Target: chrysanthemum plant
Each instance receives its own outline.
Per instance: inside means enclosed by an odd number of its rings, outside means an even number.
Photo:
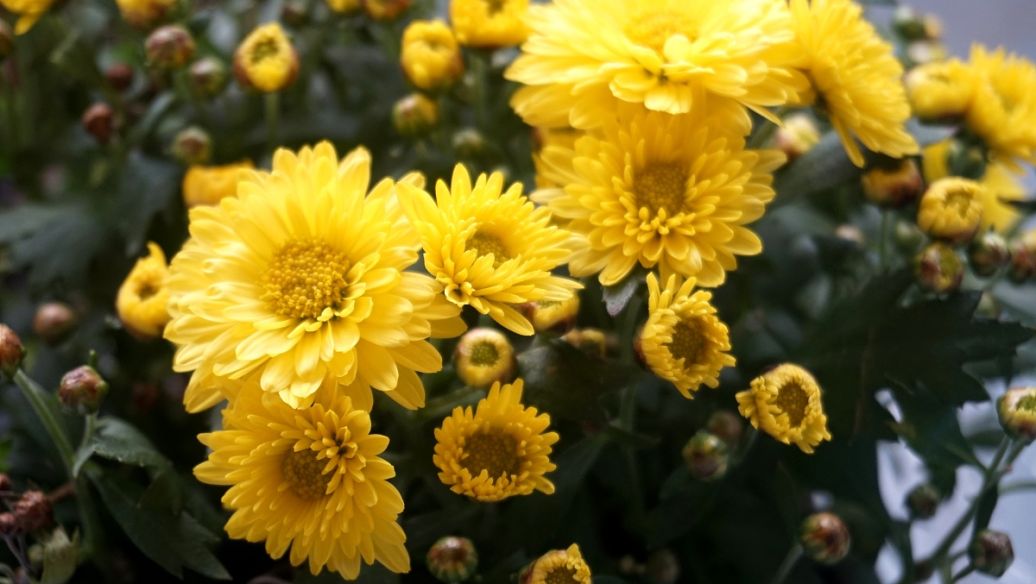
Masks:
[[[966,59],[947,56],[936,21],[889,1],[815,0],[362,0],[229,2],[0,0],[0,346],[0,539],[0,582],[291,581],[590,583],[678,582],[787,583],[956,581],[973,572],[1001,576],[1013,557],[996,508],[1000,498],[1034,496],[1012,472],[1036,421],[1036,237],[1020,173],[1036,162],[1036,65],[1006,49],[974,48]],[[897,443],[916,453],[923,470],[907,478],[877,463]],[[912,526],[939,513],[950,527],[934,541],[919,541]],[[966,467],[980,475],[979,492],[955,488]]]

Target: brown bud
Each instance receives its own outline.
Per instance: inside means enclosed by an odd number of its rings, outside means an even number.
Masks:
[[[915,201],[924,191],[924,183],[918,166],[911,158],[896,161],[890,166],[871,169],[863,177],[862,182],[864,193],[868,200],[880,206],[896,208],[907,205]]]
[[[84,365],[66,373],[62,378],[58,390],[58,397],[62,404],[81,413],[97,412],[109,388],[107,383],[96,370],[89,366]]]
[[[683,459],[692,477],[699,480],[707,481],[716,480],[723,477],[727,471],[729,460],[729,454],[727,444],[718,437],[706,431],[700,431],[687,442],[682,452]]]
[[[429,571],[441,582],[452,584],[466,581],[474,575],[478,564],[478,554],[473,542],[468,538],[452,536],[445,536],[436,541],[427,552],[426,560]]]
[[[218,95],[225,89],[229,80],[229,75],[226,65],[216,57],[203,57],[190,65],[188,77],[192,91],[197,95],[208,98]]]
[[[1036,278],[1036,235],[1031,232],[1020,238],[1014,242],[1011,248],[1011,255],[1010,276],[1013,281],[1021,283]]]
[[[851,544],[851,539],[849,531],[843,520],[837,515],[827,512],[821,512],[809,516],[803,523],[800,533],[800,541],[806,554],[815,561],[825,564],[834,564],[842,560],[848,554]]]
[[[729,447],[733,448],[738,445],[744,432],[744,426],[743,419],[739,416],[727,410],[719,410],[711,414],[707,422],[706,427],[709,432],[723,440]]]
[[[36,335],[51,345],[56,345],[66,339],[75,328],[78,322],[77,315],[70,306],[61,302],[48,302],[39,306],[34,317],[33,328]]]
[[[971,266],[976,275],[983,277],[989,277],[993,275],[1010,262],[1011,253],[1007,243],[1003,236],[991,230],[984,233],[980,233],[971,243],[968,250],[968,258]]]
[[[20,526],[13,512],[4,512],[0,514],[0,536],[12,536],[20,533]]]
[[[14,375],[21,363],[25,355],[25,350],[18,335],[7,325],[0,323],[0,374],[10,377]]]
[[[404,136],[418,136],[426,133],[435,127],[439,121],[439,108],[436,102],[420,93],[414,93],[398,100],[394,106],[392,116],[393,124],[397,132]]]
[[[17,524],[23,532],[34,532],[45,528],[51,525],[53,521],[52,505],[47,497],[43,492],[36,490],[31,490],[23,493],[21,498],[15,503],[13,511]]]
[[[193,56],[195,51],[195,43],[193,37],[187,29],[179,25],[165,25],[152,32],[148,37],[145,44],[148,61],[152,66],[162,69],[178,69],[187,64]]]
[[[190,166],[204,164],[210,159],[212,146],[209,134],[200,128],[193,126],[179,132],[174,139],[172,150],[173,156],[186,165]]]
[[[13,488],[13,483],[10,477],[5,473],[0,473],[0,493],[11,491]]]
[[[99,144],[104,145],[108,144],[114,131],[114,113],[111,107],[106,103],[102,102],[98,102],[89,107],[84,113],[81,119],[81,123],[86,132],[93,136]]]
[[[11,30],[7,24],[2,20],[0,20],[0,62],[12,53],[14,49],[14,38]]]
[[[1012,542],[1008,534],[986,529],[976,534],[968,549],[968,554],[972,564],[978,572],[998,578],[1004,574],[1013,562],[1014,555]]]
[[[962,261],[955,250],[950,246],[941,242],[928,244],[915,259],[915,274],[920,285],[927,290],[940,294],[950,293],[958,289],[963,278],[964,266]]]
[[[920,519],[928,519],[934,516],[942,499],[940,491],[932,484],[924,483],[916,487],[909,492],[907,496],[907,505],[913,518]]]
[[[108,84],[115,90],[119,92],[125,91],[131,87],[134,77],[134,70],[128,64],[120,63],[108,67],[105,71],[105,77]]]

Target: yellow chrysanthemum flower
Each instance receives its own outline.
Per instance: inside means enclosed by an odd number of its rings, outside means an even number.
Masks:
[[[160,336],[170,317],[167,306],[170,295],[167,285],[168,270],[164,253],[156,243],[148,242],[149,255],[138,260],[120,287],[116,299],[116,308],[120,319],[126,329],[135,336],[142,339],[148,339]]]
[[[705,291],[694,291],[695,282],[693,278],[685,280],[675,275],[669,277],[664,289],[660,289],[658,280],[653,272],[647,276],[649,295],[649,314],[639,338],[639,347],[645,361],[654,374],[673,383],[684,397],[690,399],[703,384],[715,389],[719,383],[718,377],[723,367],[735,366],[735,359],[729,352],[731,348],[727,327],[716,315],[716,309],[710,304],[712,293]]]
[[[458,39],[462,45],[483,48],[497,48],[521,44],[527,37],[530,31],[524,21],[529,5],[529,0],[450,0],[449,10],[450,18]]]
[[[357,578],[362,562],[370,566],[376,561],[395,573],[409,572],[409,557],[404,544],[406,537],[396,520],[404,507],[402,497],[389,480],[396,474],[392,465],[380,457],[390,442],[387,437],[371,433],[371,422],[367,411],[353,408],[348,398],[340,397],[299,411],[254,387],[241,393],[222,413],[222,430],[198,436],[201,442],[212,450],[207,459],[194,469],[196,477],[206,484],[230,486],[221,501],[232,513],[225,528],[231,538],[264,543],[267,553],[276,560],[288,552],[291,564],[297,566],[307,562],[311,573],[317,574],[326,567],[348,579]]]
[[[130,25],[141,28],[148,28],[162,20],[166,15],[170,11],[175,7],[177,0],[115,0],[122,17]]]
[[[444,287],[447,300],[458,306],[470,305],[482,314],[487,314],[504,327],[523,335],[533,335],[533,327],[518,309],[521,304],[535,300],[566,300],[573,290],[581,287],[577,282],[552,275],[550,271],[566,262],[570,254],[566,245],[569,234],[552,225],[549,211],[534,206],[522,193],[522,183],[514,183],[504,192],[503,174],[480,175],[473,186],[464,165],[456,165],[450,187],[443,180],[437,183],[435,200],[414,184],[401,184],[398,193],[403,207],[421,238],[426,268]]]
[[[970,240],[977,231],[981,223],[983,208],[981,201],[986,197],[980,184],[972,180],[954,177],[939,180],[931,184],[921,199],[917,221],[920,228],[934,238],[958,242]]]
[[[243,174],[255,168],[251,160],[238,163],[218,166],[205,166],[195,165],[190,167],[184,177],[182,185],[182,193],[185,204],[188,208],[203,205],[217,205],[221,199],[236,195],[237,185]]]
[[[464,72],[464,66],[459,46],[452,30],[442,20],[424,21],[418,20],[409,24],[403,33],[401,52],[401,65],[409,81],[418,89],[429,91],[444,89],[454,84]]]
[[[468,386],[480,388],[489,387],[495,383],[505,383],[510,381],[514,375],[516,364],[514,348],[506,336],[496,329],[479,327],[471,329],[461,337],[454,352],[454,363],[458,378]]]
[[[566,329],[571,327],[575,322],[580,309],[580,299],[578,294],[573,292],[568,299],[561,301],[535,301],[528,304],[525,310],[535,330],[541,332],[557,329]]]
[[[857,166],[863,166],[864,158],[856,139],[870,150],[898,158],[919,152],[917,142],[904,128],[912,112],[901,80],[903,70],[892,49],[863,17],[861,7],[850,0],[791,0],[790,5],[801,50],[802,67],[810,78],[820,107],[825,110],[841,139],[849,157]]]
[[[17,36],[28,32],[39,19],[45,13],[49,10],[54,2],[54,0],[0,0],[0,6],[11,12],[19,17],[15,25],[14,31]]]
[[[658,267],[664,280],[674,273],[697,278],[699,285],[716,286],[724,281],[725,271],[736,269],[735,255],[756,255],[763,249],[760,239],[744,226],[762,217],[766,205],[774,196],[772,172],[785,161],[781,152],[745,150],[745,141],[695,117],[647,113],[634,116],[628,123],[613,124],[579,139],[573,148],[547,146],[541,154],[543,175],[548,182],[562,187],[542,189],[532,195],[533,200],[549,207],[556,219],[566,221],[566,228],[582,238],[570,262],[570,272],[577,277],[599,273],[600,283],[613,286],[627,276],[637,263],[648,269]]]
[[[526,584],[590,584],[592,575],[589,566],[584,559],[577,544],[572,544],[567,549],[550,551],[537,559],[531,567]]]
[[[983,187],[978,194],[983,209],[980,230],[994,229],[1003,234],[1009,233],[1022,217],[1019,211],[1011,202],[1024,200],[1026,196],[1025,188],[1016,175],[1001,163],[994,162],[987,165],[985,173],[979,182]],[[949,158],[950,142],[945,140],[928,145],[923,151],[923,168],[925,179],[928,183],[933,183],[940,179],[951,176],[949,168]]]
[[[298,72],[299,64],[298,54],[279,23],[271,22],[258,27],[250,33],[235,51],[233,62],[235,75],[241,84],[266,93],[280,91],[294,82]]]
[[[426,338],[458,335],[465,329],[457,308],[443,300],[433,279],[407,269],[418,260],[419,241],[398,208],[392,179],[381,180],[367,196],[371,161],[366,149],[356,149],[340,162],[332,145],[325,142],[296,154],[282,148],[275,153],[272,172],[254,172],[238,184],[238,196],[223,199],[217,207],[195,207],[190,214],[190,238],[172,261],[169,280],[171,320],[165,336],[179,346],[173,363],[176,371],[196,371],[190,385],[199,384],[208,373],[237,380],[251,373],[259,375],[263,390],[279,393],[291,406],[305,406],[324,380],[382,390],[405,407],[416,408],[424,404],[424,389],[416,372],[439,371],[443,360]],[[401,181],[418,189],[424,179],[410,174]]]
[[[523,381],[518,379],[512,384],[494,383],[487,397],[479,401],[477,409],[457,407],[434,433],[436,441],[433,462],[438,467],[440,480],[454,492],[485,502],[499,501],[512,496],[529,494],[536,490],[548,494],[554,493],[554,486],[544,475],[557,467],[549,460],[553,445],[560,439],[557,433],[546,431],[550,422],[549,415],[521,404]]]
[[[914,68],[905,77],[905,85],[913,111],[920,119],[937,121],[963,117],[970,107],[976,91],[977,77],[969,66],[956,59],[922,65]]]
[[[361,8],[361,0],[326,0],[328,7],[333,11],[339,13],[349,13],[357,11]]]
[[[1036,165],[1036,64],[1001,48],[991,52],[977,45],[972,48],[970,62],[979,79],[974,98],[966,119],[968,129],[983,139],[990,150],[993,160],[1007,164],[1016,170],[1019,159]]]
[[[741,414],[756,428],[764,431],[785,444],[793,443],[807,454],[813,453],[815,447],[823,441],[831,439],[821,400],[821,389],[808,371],[794,364],[783,364],[753,380],[749,390],[739,392],[736,396]]]
[[[647,3],[636,0],[566,0],[530,6],[527,20],[533,32],[505,76],[527,86],[516,92],[511,105],[532,126],[592,129],[612,120],[620,103],[672,114],[697,113],[723,119],[732,132],[747,134],[752,124],[745,107],[777,121],[765,108],[789,103],[808,87],[804,76],[788,67],[794,35],[786,0],[663,0]]]

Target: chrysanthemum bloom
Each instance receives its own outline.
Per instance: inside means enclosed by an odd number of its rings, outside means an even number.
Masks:
[[[971,67],[956,59],[921,65],[909,71],[905,79],[905,85],[913,111],[921,119],[938,121],[962,118],[968,110],[976,91],[977,79]]]
[[[807,454],[811,454],[820,442],[832,439],[827,427],[827,418],[823,411],[820,387],[809,372],[795,364],[784,364],[752,380],[750,389],[740,392],[736,396],[741,414],[756,428],[764,431],[785,444],[794,444]]]
[[[452,86],[464,72],[464,66],[459,46],[453,32],[444,22],[438,20],[430,21],[417,20],[409,24],[403,34],[401,53],[401,65],[409,81],[419,89],[427,91],[438,91]]]
[[[378,21],[389,21],[394,20],[402,15],[411,6],[411,0],[361,0],[361,5],[366,15],[372,19]]]
[[[522,579],[525,584],[591,584],[591,572],[589,566],[584,559],[577,544],[572,544],[565,550],[553,550],[543,555],[534,562],[530,569],[527,580]]]
[[[207,373],[237,379],[256,373],[264,390],[277,393],[292,406],[305,406],[324,380],[379,389],[407,408],[421,407],[425,392],[416,372],[439,371],[442,358],[426,338],[458,335],[465,329],[457,308],[442,299],[437,284],[427,276],[406,270],[418,260],[419,243],[396,204],[392,179],[382,180],[367,196],[371,158],[365,149],[356,149],[340,163],[332,145],[325,142],[296,154],[283,149],[275,152],[272,172],[253,172],[238,184],[238,196],[223,199],[218,206],[191,209],[190,238],[172,261],[169,281],[171,322],[165,336],[179,346],[173,363],[176,371],[196,371],[190,385],[198,384]],[[419,187],[423,182],[419,175],[409,175],[401,182]],[[361,402],[370,403],[369,393]]]
[[[967,114],[967,126],[970,131],[982,138],[991,151],[992,159],[1009,165],[1018,172],[1017,163],[1022,160],[1036,165],[1036,66],[1030,61],[1001,49],[991,52],[977,45],[972,48],[970,62],[979,79],[972,105]]]
[[[241,84],[265,93],[280,91],[294,82],[298,72],[299,64],[298,54],[279,23],[273,22],[258,27],[250,33],[235,51],[233,63],[235,76]]]
[[[170,317],[167,307],[170,294],[167,284],[168,270],[164,253],[156,243],[148,243],[149,255],[138,260],[122,284],[117,294],[116,307],[120,319],[126,329],[135,336],[142,339],[148,339],[160,336]]]
[[[326,0],[327,5],[332,11],[340,13],[351,13],[359,10],[361,6],[360,0]]]
[[[480,175],[473,186],[465,166],[457,164],[449,187],[444,181],[437,182],[435,200],[414,184],[400,184],[398,195],[403,207],[421,238],[426,268],[444,287],[446,298],[457,306],[470,305],[482,314],[487,314],[504,327],[523,335],[532,335],[535,329],[517,308],[523,303],[535,300],[566,300],[572,291],[581,287],[576,281],[551,275],[551,271],[568,260],[570,253],[566,245],[570,235],[552,224],[549,210],[535,207],[522,193],[522,183],[514,183],[504,192],[503,174]]]
[[[239,163],[216,166],[191,166],[184,177],[182,185],[182,193],[185,204],[188,208],[203,205],[217,205],[221,199],[236,195],[237,184],[244,176],[244,171],[252,170],[254,166],[251,161],[247,160]]]
[[[28,32],[41,16],[49,10],[55,0],[0,0],[0,4],[7,10],[19,17],[15,25],[14,31],[17,36]]]
[[[721,119],[737,133],[747,134],[752,124],[745,107],[777,121],[765,108],[793,102],[808,86],[803,75],[787,66],[794,36],[786,0],[664,0],[660,2],[638,2],[631,0],[570,0],[531,6],[527,20],[533,32],[505,76],[527,86],[516,92],[511,105],[532,126],[594,128],[612,119],[619,103],[671,114],[695,112]]]
[[[409,557],[404,545],[406,537],[396,519],[405,506],[399,493],[388,480],[396,474],[392,465],[380,457],[390,442],[387,437],[370,433],[372,423],[366,410],[353,408],[349,398],[341,397],[297,411],[273,396],[256,389],[242,392],[234,402],[222,412],[222,430],[199,435],[199,440],[212,450],[207,459],[194,469],[196,477],[206,484],[230,486],[222,499],[223,505],[233,512],[225,528],[231,538],[264,543],[267,553],[276,560],[288,552],[292,566],[307,563],[314,576],[326,567],[348,579],[357,578],[362,562],[369,565],[377,561],[396,574],[409,571]]]
[[[1002,425],[1011,436],[1023,442],[1031,442],[1036,439],[1036,386],[1026,388],[1014,388],[1009,390],[999,398],[997,402],[999,417]]]
[[[980,230],[992,228],[1002,234],[1009,233],[1021,218],[1018,208],[1012,202],[1025,199],[1027,191],[1016,175],[1009,170],[1003,163],[994,162],[987,165],[985,173],[979,181],[982,187],[977,194],[983,210]],[[925,147],[923,151],[923,168],[925,180],[929,183],[951,176],[948,162],[950,149],[950,141],[944,140]]]
[[[813,116],[806,113],[796,113],[782,119],[783,126],[777,129],[774,138],[774,146],[779,150],[784,153],[790,162],[805,154],[820,142],[821,136],[820,130]]]
[[[505,335],[496,329],[488,328],[475,328],[470,330],[461,337],[454,352],[455,369],[459,378],[467,385],[481,388],[488,387],[497,382],[506,383],[513,377],[516,367],[514,348]]]
[[[580,299],[578,294],[573,292],[568,299],[561,301],[535,301],[526,305],[525,311],[537,332],[553,330],[567,330],[574,325],[580,309]]]
[[[450,0],[449,10],[451,22],[461,45],[482,48],[497,48],[518,45],[528,37],[529,31],[524,19],[529,8],[529,0]]]
[[[454,492],[485,502],[499,501],[512,496],[529,494],[536,490],[548,494],[554,493],[554,486],[544,475],[557,467],[548,459],[553,446],[559,439],[558,433],[546,431],[551,419],[547,413],[538,414],[536,408],[521,405],[523,381],[519,378],[512,384],[494,384],[486,398],[480,400],[475,411],[470,407],[457,407],[434,433],[436,441],[433,462],[438,467],[440,480]]]
[[[763,249],[760,239],[744,226],[763,216],[765,205],[773,199],[772,174],[786,159],[779,151],[746,151],[744,140],[695,117],[652,113],[635,115],[628,123],[613,124],[579,139],[573,148],[547,146],[541,154],[543,175],[547,181],[562,187],[537,190],[531,198],[547,206],[566,228],[586,240],[578,243],[569,267],[575,277],[596,274],[603,285],[613,285],[624,279],[637,264],[649,269],[659,267],[663,281],[674,273],[697,278],[699,285],[716,286],[724,281],[726,271],[736,269],[736,255],[755,255]]]
[[[715,389],[719,383],[718,377],[723,367],[735,366],[735,359],[729,352],[731,348],[727,327],[716,315],[716,310],[710,303],[712,295],[709,291],[694,291],[696,281],[692,278],[685,280],[675,275],[669,277],[664,288],[660,288],[658,280],[654,273],[649,273],[647,279],[649,294],[649,315],[638,340],[639,349],[651,371],[660,377],[673,383],[684,397],[690,399],[703,384]]]
[[[917,142],[904,128],[912,112],[901,80],[903,70],[890,45],[881,38],[870,23],[863,18],[861,6],[850,0],[790,0],[800,50],[801,65],[811,80],[818,104],[827,114],[834,128],[840,136],[849,158],[858,166],[863,166],[864,158],[857,139],[870,150],[898,158],[919,152]]]
[[[970,240],[980,227],[983,210],[981,202],[985,195],[981,194],[983,187],[977,182],[961,178],[952,177],[939,180],[931,184],[921,199],[917,222],[920,228],[934,238],[957,242]]]
[[[176,6],[176,0],[116,0],[117,5],[124,20],[132,26],[140,28],[149,28],[162,20]]]

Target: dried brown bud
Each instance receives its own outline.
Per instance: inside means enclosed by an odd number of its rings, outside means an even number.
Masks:
[[[968,549],[968,554],[972,564],[978,572],[998,578],[1004,574],[1013,562],[1014,558],[1013,546],[1009,534],[986,529],[976,534]]]
[[[711,414],[707,422],[706,428],[710,433],[720,438],[731,448],[736,447],[739,443],[744,432],[744,423],[742,417],[727,410],[719,410]]]
[[[907,498],[907,505],[913,518],[920,519],[928,519],[934,516],[942,499],[940,491],[932,484],[925,483],[917,486],[908,493]]]
[[[131,87],[134,77],[134,70],[129,65],[122,63],[111,65],[106,69],[104,74],[107,82],[113,89],[119,92],[125,91]]]
[[[692,477],[699,480],[709,481],[721,478],[726,474],[729,461],[729,451],[726,443],[717,436],[706,431],[700,431],[687,442],[682,452],[683,459]]]
[[[1036,278],[1036,231],[1031,231],[1016,240],[1011,247],[1011,257],[1010,276],[1013,281],[1021,283]]]
[[[18,527],[25,532],[34,532],[45,528],[51,525],[53,521],[53,512],[51,503],[45,494],[37,490],[31,490],[23,493],[21,498],[15,503],[13,511]]]
[[[471,578],[475,573],[478,563],[478,554],[473,542],[468,538],[452,536],[445,536],[436,541],[427,552],[426,561],[429,570],[439,581],[450,584],[463,582]]]
[[[165,25],[152,32],[148,37],[145,44],[148,61],[150,65],[162,69],[177,69],[186,65],[195,54],[195,43],[193,37],[187,29],[179,25]]]
[[[107,103],[99,102],[89,107],[84,113],[81,119],[81,123],[86,132],[93,136],[98,143],[102,145],[108,144],[111,139],[115,127],[113,110]]]
[[[940,294],[952,292],[958,289],[963,278],[964,266],[962,261],[955,250],[950,246],[941,242],[934,242],[925,247],[915,260],[915,274],[920,285],[927,290]]]
[[[71,307],[61,302],[48,302],[39,306],[34,317],[33,328],[36,335],[52,346],[64,341],[78,324],[78,317]]]
[[[837,515],[827,512],[821,512],[809,516],[803,523],[800,533],[800,541],[806,554],[815,561],[826,564],[834,564],[840,561],[848,554],[851,544],[851,539],[849,531],[843,520]]]
[[[107,382],[102,378],[96,370],[89,366],[84,365],[66,373],[62,378],[58,390],[58,397],[62,404],[82,413],[96,412],[99,408],[109,389]]]
[[[25,350],[19,337],[11,328],[4,324],[0,323],[0,374],[10,377],[14,375],[21,363],[25,355]]]
[[[219,95],[226,87],[229,80],[229,74],[226,65],[216,57],[204,57],[194,62],[190,67],[188,76],[191,88],[196,95],[207,98]]]

